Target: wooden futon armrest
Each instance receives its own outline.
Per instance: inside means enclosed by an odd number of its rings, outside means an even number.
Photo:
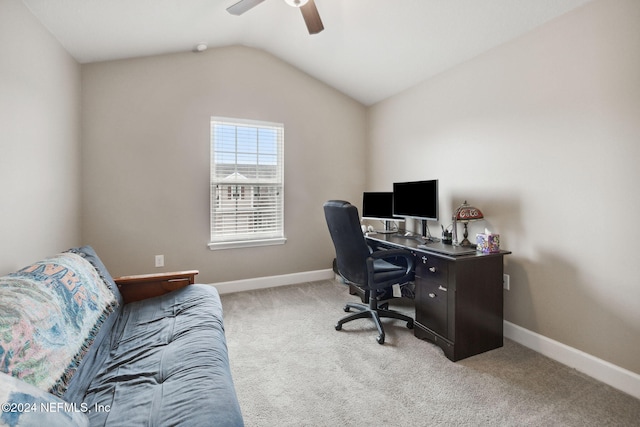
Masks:
[[[140,300],[165,294],[172,291],[189,285],[195,283],[195,276],[200,272],[197,270],[188,270],[186,271],[135,275],[118,277],[114,279],[124,299],[125,304],[131,302]]]

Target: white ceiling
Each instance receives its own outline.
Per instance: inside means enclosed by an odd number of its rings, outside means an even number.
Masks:
[[[325,27],[325,31],[312,36],[308,34],[300,11],[289,6],[282,0],[267,0],[241,16],[230,15],[224,10],[238,0],[23,0],[29,9],[80,63],[189,51],[201,42],[207,43],[209,48],[239,44],[259,48],[272,54],[365,104],[369,105],[395,94],[451,67],[512,39],[552,19],[593,0],[315,0]]]

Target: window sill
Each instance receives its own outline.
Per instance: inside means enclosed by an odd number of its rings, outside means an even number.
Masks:
[[[251,240],[239,241],[217,242],[210,242],[208,246],[210,250],[219,250],[240,248],[279,245],[286,243],[286,238],[282,238],[263,239]]]

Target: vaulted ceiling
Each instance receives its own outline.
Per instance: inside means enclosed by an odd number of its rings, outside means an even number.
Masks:
[[[300,11],[281,0],[266,0],[240,16],[231,15],[225,10],[238,0],[22,0],[31,11],[77,61],[84,63],[194,50],[199,43],[206,43],[209,48],[240,44],[265,50],[366,105],[370,105],[397,93],[494,47],[507,42],[539,26],[592,0],[314,0],[325,27],[324,31],[309,36]]]

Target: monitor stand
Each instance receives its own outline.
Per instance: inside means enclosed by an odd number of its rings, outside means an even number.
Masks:
[[[438,242],[441,240],[431,236],[431,234],[427,224],[427,220],[423,219],[421,220],[422,238],[426,244],[426,242]]]
[[[392,234],[398,231],[393,229],[393,225],[394,221],[392,220],[385,220],[381,222],[385,223],[384,224],[384,230],[376,230],[377,233],[382,234]]]

